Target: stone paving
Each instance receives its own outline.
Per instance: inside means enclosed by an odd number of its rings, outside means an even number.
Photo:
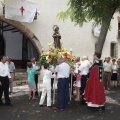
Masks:
[[[120,87],[112,89],[111,91],[105,91],[106,95],[106,110],[101,112],[95,110],[90,108],[86,108],[88,107],[86,106],[79,105],[79,103],[74,101],[74,97],[70,103],[69,101],[69,105],[68,109],[62,110],[63,111],[59,110],[56,109],[57,103],[57,92],[56,95],[56,100],[55,105],[52,106],[52,108],[47,108],[46,105],[46,100],[44,107],[38,107],[39,101],[39,99],[35,100],[29,100],[28,97],[28,87],[25,82],[23,86],[23,84],[21,85],[14,86],[14,93],[10,95],[11,99],[11,100],[14,105],[13,107],[1,106],[0,107],[0,120],[120,120]],[[38,89],[39,87],[39,94],[42,89],[42,81],[39,80]],[[57,86],[57,83],[56,84]]]
[[[114,89],[111,91],[106,91],[107,100],[106,103],[106,110],[101,112],[90,108],[87,108],[87,106],[83,106],[73,100],[70,103],[69,101],[69,105],[68,109],[62,110],[63,111],[56,109],[57,103],[57,99],[55,104],[52,108],[47,108],[46,105],[46,100],[43,107],[38,107],[39,101],[39,99],[35,100],[29,100],[27,95],[24,94],[19,96],[11,96],[11,100],[14,105],[15,106],[10,107],[4,106],[0,106],[0,120],[120,120],[120,88],[116,88],[118,89]],[[20,92],[20,88],[23,91],[25,91],[27,86],[23,86],[25,87],[21,87],[18,89],[15,90]],[[14,94],[18,94],[17,92]]]

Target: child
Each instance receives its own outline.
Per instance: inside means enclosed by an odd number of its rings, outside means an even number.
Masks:
[[[80,93],[81,81],[80,82],[81,78],[80,71],[78,69],[78,73],[76,75],[76,85],[75,83],[76,96],[75,101],[80,101]],[[80,66],[80,63],[78,63],[78,66]]]
[[[33,100],[38,98],[35,97],[36,87],[34,77],[36,73],[36,69],[35,71],[32,67],[32,63],[31,62],[27,62],[28,69],[27,70],[28,76],[28,80],[29,94],[29,99],[33,99]],[[32,96],[32,92],[33,90],[33,94]]]
[[[47,95],[47,107],[50,107],[51,105],[51,81],[52,73],[49,69],[49,64],[45,63],[44,65],[43,78],[43,89],[41,97],[39,104],[39,107],[42,107],[45,99],[46,93]]]

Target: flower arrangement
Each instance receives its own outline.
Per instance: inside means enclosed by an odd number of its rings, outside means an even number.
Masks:
[[[57,63],[57,60],[60,58],[64,58],[65,62],[66,62],[71,66],[72,66],[76,58],[72,53],[68,52],[69,51],[65,48],[60,48],[62,49],[54,48],[56,49],[52,48],[52,44],[50,43],[48,43],[49,49],[45,51],[44,50],[39,61],[40,66],[44,65],[44,63],[49,63],[50,65],[54,65],[54,67]]]

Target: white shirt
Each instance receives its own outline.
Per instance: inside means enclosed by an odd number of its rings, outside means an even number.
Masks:
[[[55,70],[57,73],[57,77],[60,78],[68,78],[70,74],[70,66],[66,63],[64,62],[60,64],[61,65],[56,66]]]
[[[117,73],[117,69],[118,69],[116,64],[112,64],[112,67],[113,73]]]
[[[75,63],[74,67],[75,69],[74,68],[74,73],[78,73],[79,67],[81,67],[77,64],[79,63]]]
[[[51,82],[52,72],[47,69],[43,70],[43,88],[48,90],[51,89]]]
[[[81,76],[82,75],[88,75],[90,66],[91,66],[90,62],[88,60],[84,60],[81,64],[79,68]]]
[[[7,62],[9,70],[9,72],[13,72],[15,70],[15,66],[13,62],[12,61],[10,62],[11,63]]]
[[[112,64],[113,63],[109,62],[110,63],[107,62],[103,63],[103,68],[105,72],[111,72],[112,70]]]
[[[38,70],[39,68],[39,66],[35,63],[37,62],[33,63],[32,62],[32,66],[34,70]]]
[[[1,77],[5,77],[8,76],[8,78],[11,78],[9,71],[9,69],[7,63],[3,64],[4,63],[0,62],[0,75]]]
[[[54,73],[55,69],[54,71],[54,67],[55,66],[51,65],[50,64],[49,69],[51,72],[52,73]],[[52,77],[53,78],[56,76],[53,74]]]

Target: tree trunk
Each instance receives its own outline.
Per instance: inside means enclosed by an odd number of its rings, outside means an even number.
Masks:
[[[111,21],[112,18],[115,12],[115,9],[112,9],[114,10],[108,13],[107,14],[105,19],[103,19],[101,29],[100,35],[98,39],[98,43],[97,41],[95,48],[95,52],[98,52],[102,54],[103,47],[106,39],[107,34]],[[107,19],[106,20],[106,18],[107,18]]]

